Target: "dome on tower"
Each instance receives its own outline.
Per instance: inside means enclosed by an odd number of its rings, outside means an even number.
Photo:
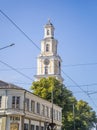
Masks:
[[[48,20],[48,23],[44,26],[47,27],[51,27],[51,25],[54,29],[54,27],[50,20]]]

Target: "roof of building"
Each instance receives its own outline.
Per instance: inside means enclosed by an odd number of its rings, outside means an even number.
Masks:
[[[4,81],[0,80],[0,89],[22,89],[23,91],[23,88],[10,83],[8,83]]]

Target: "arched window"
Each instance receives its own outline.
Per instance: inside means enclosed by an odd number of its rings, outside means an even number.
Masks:
[[[50,48],[50,45],[48,44],[46,44],[46,52],[48,52]]]
[[[61,64],[59,60],[59,75],[61,72]]]
[[[59,60],[59,69],[61,66],[61,64]]]
[[[49,30],[47,30],[47,35],[49,35]]]
[[[45,66],[45,74],[48,74],[48,66]]]

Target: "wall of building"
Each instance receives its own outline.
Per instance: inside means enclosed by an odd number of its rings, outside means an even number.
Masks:
[[[46,128],[48,123],[51,123],[51,115],[52,103],[49,102],[32,94],[32,93],[23,89],[0,89],[0,96],[2,97],[0,111],[0,130],[12,130],[14,128],[18,128],[15,130],[31,130],[31,128],[35,130],[39,130],[41,127],[41,130],[47,129]],[[54,121],[57,125],[57,128],[60,129],[61,129],[61,108],[53,104],[54,112],[53,110]],[[15,100],[18,101],[14,103],[20,103],[17,105],[19,105],[18,108],[16,108],[17,104],[15,104],[14,108],[13,109],[13,98],[14,96],[17,100],[18,98],[16,97],[20,97],[19,100],[21,101]],[[34,112],[31,105],[31,101],[32,103],[34,102],[35,104]],[[23,129],[26,128],[27,126],[27,129]]]

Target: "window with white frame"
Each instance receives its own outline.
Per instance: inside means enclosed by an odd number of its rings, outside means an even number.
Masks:
[[[44,117],[45,115],[45,105],[42,104],[42,108],[41,106],[42,110],[41,108],[41,113]]]
[[[29,99],[27,97],[25,100],[25,110],[28,111],[29,111]]]
[[[12,99],[12,108],[16,108],[19,109],[20,107],[20,97],[18,96],[13,96]]]
[[[31,125],[31,130],[34,130],[35,129],[35,125]]]
[[[49,30],[47,30],[47,35],[49,35]]]
[[[28,130],[28,124],[25,123],[24,126],[24,130]]]
[[[36,130],[39,130],[39,126],[37,124],[36,126]]]
[[[44,128],[45,127],[41,126],[41,130],[44,130]]]
[[[48,66],[46,64],[45,69],[45,74],[48,74]]]
[[[58,109],[56,112],[56,118],[58,121]]]
[[[0,96],[0,107],[1,109],[2,100],[2,96]]]
[[[47,117],[49,117],[49,109],[46,105],[46,112],[45,110],[46,116]]]
[[[61,117],[62,113],[60,111],[59,113],[59,121],[61,121]]]
[[[50,45],[48,44],[46,44],[46,52],[49,52],[50,50]]]
[[[37,104],[36,109],[38,114],[40,114],[40,103],[37,102]]]
[[[52,108],[50,108],[50,118],[52,118],[52,112],[53,114],[52,109]]]
[[[35,101],[31,100],[31,110],[34,114],[35,110]]]
[[[53,116],[55,120],[55,109],[53,109]]]

